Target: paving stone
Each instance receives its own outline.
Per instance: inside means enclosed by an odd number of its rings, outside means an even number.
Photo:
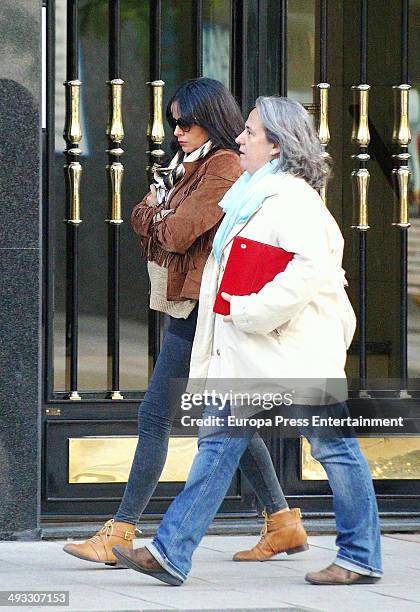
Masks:
[[[404,601],[404,600],[415,603],[420,604],[420,591],[419,576],[418,574],[416,582],[411,582],[407,580],[405,585],[389,585],[385,583],[379,583],[371,588],[372,592],[378,593],[394,599],[396,601]],[[417,606],[419,610],[419,605],[417,605]]]
[[[403,533],[399,534],[395,533],[393,534],[386,534],[384,537],[388,538],[401,540],[420,544],[420,533]]]

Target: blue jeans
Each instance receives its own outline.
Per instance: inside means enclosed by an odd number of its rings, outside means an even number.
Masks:
[[[191,568],[192,555],[199,544],[221,503],[240,460],[255,432],[255,427],[248,426],[242,429],[240,437],[224,431],[212,434],[209,428],[199,430],[199,451],[194,460],[185,488],[174,500],[165,515],[151,544],[147,545],[148,550],[165,569],[182,580],[185,580]],[[364,575],[381,576],[380,529],[375,494],[368,465],[355,438],[323,438],[311,436],[311,431],[302,429],[301,433],[307,437],[312,447],[312,454],[323,466],[327,473],[333,496],[336,519],[338,551],[335,564]],[[222,412],[216,405],[205,408],[204,415],[226,416],[230,410],[228,404]]]
[[[117,512],[114,516],[114,520],[136,524],[154,492],[162,472],[167,457],[169,437],[175,416],[176,408],[169,398],[169,384],[171,379],[188,377],[191,352],[197,318],[197,306],[187,319],[176,319],[171,317],[148,389],[139,408],[138,423],[139,438],[129,477],[121,503]],[[240,468],[256,493],[261,506],[270,514],[288,506],[281,488],[268,450],[262,439],[257,435],[252,438],[247,450],[241,459]]]

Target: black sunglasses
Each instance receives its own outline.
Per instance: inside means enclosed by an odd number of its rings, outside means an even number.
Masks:
[[[181,117],[177,119],[170,117],[168,120],[168,122],[173,131],[177,127],[175,126],[179,126],[180,129],[184,132],[189,132],[191,128],[192,124],[186,121]]]

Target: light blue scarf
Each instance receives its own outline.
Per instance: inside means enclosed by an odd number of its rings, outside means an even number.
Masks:
[[[223,209],[225,213],[224,217],[213,240],[213,252],[215,257],[219,264],[223,247],[228,236],[235,225],[246,222],[254,212],[260,208],[264,200],[269,196],[277,192],[279,179],[283,178],[284,173],[278,170],[278,163],[276,159],[268,162],[252,175],[246,171],[241,176],[227,192],[219,204]]]

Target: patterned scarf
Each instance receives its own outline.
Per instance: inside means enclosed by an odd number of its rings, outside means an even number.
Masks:
[[[187,155],[181,151],[176,154],[167,167],[163,168],[157,168],[154,172],[154,182],[157,192],[158,205],[160,205],[160,211],[154,216],[154,221],[151,225],[151,234],[146,244],[140,247],[146,259],[162,267],[170,268],[172,271],[185,273],[194,267],[194,259],[213,239],[217,227],[198,237],[185,254],[166,251],[159,246],[159,240],[155,237],[156,229],[167,222],[167,217],[171,211],[170,207],[170,195],[175,186],[185,175],[185,168],[184,163],[196,161],[205,157],[213,148],[213,143],[209,140],[198,149]]]
[[[157,167],[154,172],[153,176],[154,180],[154,184],[156,188],[158,205],[168,202],[168,197],[175,184],[181,180],[185,174],[185,169],[184,162],[190,162],[198,160],[205,157],[209,153],[213,146],[211,140],[209,140],[196,150],[189,154],[184,154],[182,150],[177,152],[167,167]]]

